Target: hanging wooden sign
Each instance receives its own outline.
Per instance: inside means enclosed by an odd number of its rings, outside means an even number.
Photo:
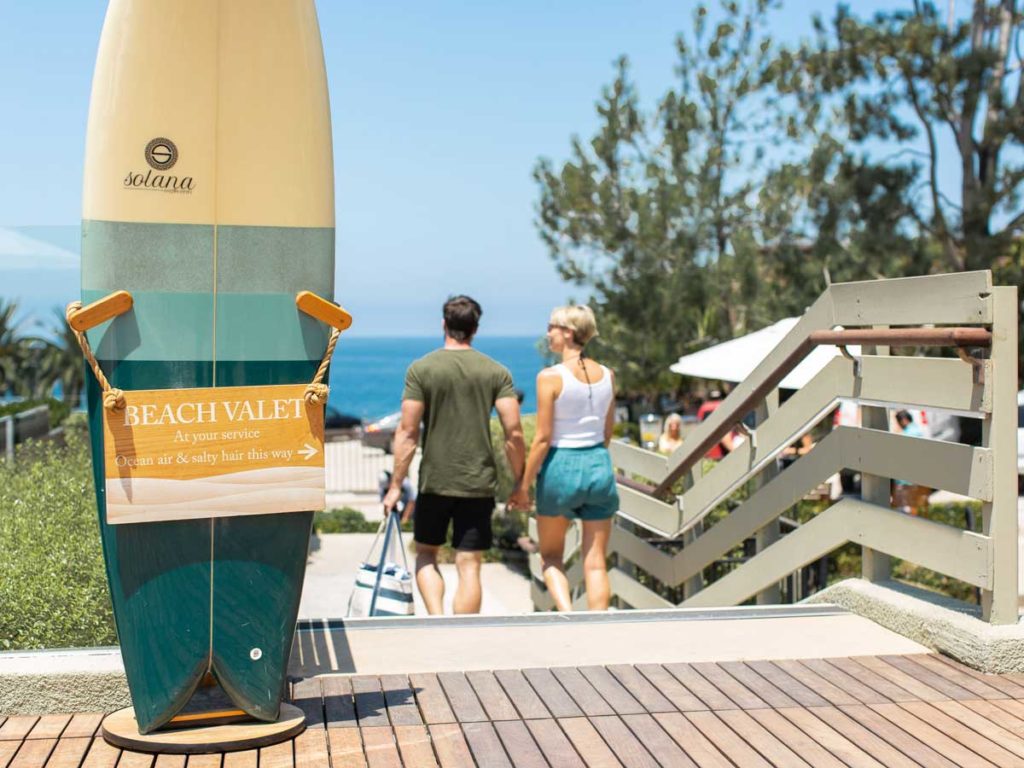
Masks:
[[[104,411],[105,490],[108,524],[148,522],[315,510],[324,509],[324,406],[308,404],[304,398],[307,384],[266,386],[124,391],[125,408]]]

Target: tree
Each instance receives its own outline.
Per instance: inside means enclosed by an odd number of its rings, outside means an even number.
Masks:
[[[692,38],[678,37],[678,81],[650,113],[644,110],[630,77],[627,59],[619,58],[615,81],[604,89],[597,107],[602,126],[587,144],[573,137],[570,159],[557,170],[549,159],[540,159],[533,172],[540,189],[537,226],[562,278],[587,289],[599,321],[601,353],[618,369],[620,385],[627,391],[650,393],[676,383],[667,368],[683,351],[757,327],[770,319],[761,311],[758,245],[751,202],[760,176],[761,143],[757,138],[766,99],[763,84],[771,60],[772,42],[764,31],[769,1],[757,0],[741,10],[737,2],[722,3],[723,18],[711,29],[705,5],[695,10]]]
[[[47,337],[36,339],[35,362],[38,372],[36,379],[38,383],[33,394],[34,398],[49,396],[55,384],[60,384],[63,400],[73,406],[78,405],[84,386],[84,368],[81,349],[75,333],[68,324],[63,310],[56,306],[53,311]]]
[[[10,391],[17,390],[20,385],[20,375],[23,363],[25,350],[25,344],[20,332],[19,325],[15,318],[17,311],[17,301],[6,301],[0,297],[0,396]]]

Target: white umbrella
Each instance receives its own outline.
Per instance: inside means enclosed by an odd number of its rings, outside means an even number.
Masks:
[[[669,368],[675,373],[700,378],[733,382],[744,381],[796,324],[799,318],[785,318],[765,328],[682,357]],[[799,389],[807,383],[840,352],[836,346],[828,345],[815,347],[780,383],[780,388]],[[860,355],[859,345],[851,345],[847,348],[852,355]]]

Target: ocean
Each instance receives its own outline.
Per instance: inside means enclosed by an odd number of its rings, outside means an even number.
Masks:
[[[329,404],[338,411],[371,421],[399,410],[406,368],[416,359],[441,346],[442,339],[430,337],[384,338],[348,338],[342,335],[333,358],[329,377],[330,391]],[[480,337],[473,342],[475,347],[504,365],[510,370],[515,386],[524,392],[523,413],[536,412],[535,378],[545,362],[537,348],[538,337]]]

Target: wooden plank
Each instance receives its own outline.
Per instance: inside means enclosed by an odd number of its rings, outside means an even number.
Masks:
[[[553,719],[531,719],[524,722],[526,726],[537,743],[548,763],[554,768],[586,768],[580,757],[565,734]]]
[[[192,755],[188,756],[187,765],[188,768],[221,768],[222,758],[222,754],[203,754],[199,755]]]
[[[918,699],[927,701],[942,700],[949,698],[942,693],[900,670],[874,656],[866,656],[862,657],[852,657],[852,661],[860,665],[906,690]]]
[[[424,725],[395,725],[394,731],[402,761],[405,766],[415,766],[425,768],[437,768],[437,764],[430,741],[429,733]]]
[[[473,721],[460,724],[471,752],[478,766],[492,768],[512,768],[512,765],[492,724],[488,722]]]
[[[884,764],[878,761],[857,743],[838,732],[823,720],[813,715],[819,710],[833,710],[827,706],[809,710],[802,708],[788,708],[777,710],[779,714],[841,761],[854,768],[888,768]]]
[[[49,758],[45,764],[46,768],[78,768],[83,760],[92,740],[87,737],[72,737],[70,738],[61,738],[57,743]]]
[[[812,690],[768,661],[749,661],[745,664],[752,669],[802,706],[826,706],[828,702]]]
[[[616,715],[591,718],[591,722],[622,764],[630,768],[658,768],[659,763],[636,737]]]
[[[39,719],[37,716],[10,716],[0,728],[0,741],[7,740],[21,741],[25,739]]]
[[[446,697],[436,675],[432,674],[410,674],[409,679],[417,700],[424,722],[429,724],[450,723],[455,722],[455,716],[450,707]]]
[[[737,765],[748,767],[757,766],[767,766],[771,765],[755,751],[739,736],[733,731],[713,712],[689,712],[684,716],[705,735],[717,748]]]
[[[120,750],[111,746],[104,741],[102,737],[94,738],[81,768],[114,768],[120,756]]]
[[[558,718],[558,723],[588,768],[619,768],[622,764],[606,744],[589,720],[582,717]]]
[[[676,713],[657,713],[652,716],[669,735],[687,754],[696,763],[703,768],[729,768],[732,764],[719,750],[712,741],[693,725],[684,715]]]
[[[469,722],[484,722],[488,720],[486,713],[464,674],[460,672],[442,672],[437,675],[438,679],[442,686],[457,720],[462,723]]]
[[[550,671],[582,711],[589,716],[611,715],[615,712],[591,684],[586,680],[578,669],[569,667],[555,668]]]
[[[435,752],[442,768],[462,768],[473,765],[473,759],[459,724],[449,722],[429,725],[428,729]]]
[[[260,768],[294,768],[293,744],[290,740],[282,743],[276,744],[259,750],[259,764]]]
[[[517,720],[504,720],[492,723],[511,761],[516,768],[548,768],[549,764],[542,753],[523,721]]]
[[[26,738],[31,739],[41,738],[46,739],[56,739],[60,737],[71,719],[71,715],[67,714],[55,714],[41,716]]]
[[[989,738],[941,711],[931,703],[919,702],[908,702],[898,705],[928,724],[973,752],[1000,766],[1020,766],[1020,761],[1018,757]],[[992,726],[999,730],[997,726]]]
[[[982,701],[968,701],[961,705],[980,715],[990,722],[994,723],[1019,738],[1024,740],[1024,720],[1004,710],[996,702]],[[945,707],[949,702],[936,702],[936,705],[948,714],[950,710]]]
[[[466,673],[466,677],[486,711],[488,717],[491,721],[512,720],[518,720],[519,716],[514,705],[499,683],[493,672],[487,671],[471,671]]]
[[[328,737],[331,759],[331,768],[366,768],[367,764],[363,750],[361,736],[359,728],[343,727],[328,728]]]
[[[379,678],[372,676],[353,676],[351,680],[355,703],[356,714],[360,728],[386,726],[390,724],[387,715],[386,703]]]
[[[580,672],[618,715],[631,714],[641,714],[647,711],[622,685],[608,670],[601,666],[584,666],[579,668]]]
[[[319,768],[330,765],[329,750],[326,731],[322,723],[318,724],[311,724],[300,734],[294,740],[294,758],[296,768]]]
[[[23,741],[19,749],[10,763],[10,768],[39,768],[44,765],[57,744],[56,739],[34,739]]]
[[[360,726],[365,754],[369,768],[402,768],[402,763],[392,728],[388,726],[374,726],[364,727]]]
[[[968,690],[937,674],[931,670],[913,662],[905,657],[896,655],[883,655],[878,658],[884,662],[900,670],[940,692],[946,697],[961,700],[975,699],[979,698]]]
[[[973,703],[989,703],[987,702],[968,702],[964,704],[954,701],[945,701],[923,706],[930,706],[941,710],[944,715],[969,728],[976,732],[986,739],[1013,754],[1019,759],[1024,758],[1024,741],[1019,733],[1024,732],[1024,728],[1006,727],[1001,723],[998,714],[996,719],[980,714],[976,709],[965,705]],[[1005,713],[1001,714],[1008,719],[1015,719]],[[1003,712],[997,708],[991,707],[997,712]]]
[[[186,768],[186,764],[188,760],[188,755],[157,754],[154,764],[154,768]],[[258,763],[258,751],[255,759],[253,759],[251,765],[255,767]],[[243,754],[241,753],[228,753],[231,754]]]
[[[17,751],[20,747],[22,742],[20,741],[6,740],[8,741],[0,741],[0,768],[7,768]]]
[[[889,680],[849,658],[829,658],[824,660],[830,665],[865,684],[889,700],[897,702],[919,700],[913,694]]]
[[[982,681],[1016,699],[1024,699],[1024,686],[1023,686],[1004,675],[988,674],[972,668],[942,654],[933,654],[932,658],[956,670]]]
[[[974,698],[979,698],[988,700],[1006,698],[1010,697],[1010,695],[980,679],[967,674],[956,668],[945,664],[938,660],[936,656],[931,654],[926,655],[922,654],[904,657],[911,661],[933,672],[937,675],[975,694]]]
[[[831,683],[796,660],[779,660],[772,663],[789,675],[817,693],[831,704],[838,706],[860,703],[857,699]]]
[[[719,662],[718,666],[727,672],[771,707],[776,708],[797,706],[797,702],[776,686],[742,662]]]
[[[1024,702],[1011,699],[1005,699],[1003,700],[993,700],[991,703],[1012,715],[1024,720]]]
[[[691,667],[700,674],[712,685],[731,700],[738,708],[745,709],[765,708],[769,705],[713,662],[693,663]]]
[[[226,753],[224,756],[223,768],[257,768],[258,765],[259,753],[257,749]]]
[[[550,719],[551,715],[527,680],[520,670],[503,670],[494,672],[495,677],[501,685],[518,712],[520,717],[525,720],[534,719]]]
[[[73,715],[70,722],[63,732],[62,737],[67,738],[90,737],[94,736],[101,723],[104,716],[102,713],[78,713]]]
[[[661,665],[653,664],[644,664],[634,666],[675,708],[682,712],[708,710],[707,705],[691,692]]]
[[[958,765],[966,767],[989,765],[988,761],[961,745],[956,741],[917,717],[897,704],[876,704],[869,707],[919,740],[931,746]]]
[[[324,725],[325,719],[320,677],[312,677],[294,681],[292,689],[292,702],[305,713],[307,727],[319,727]]]
[[[775,709],[756,709],[749,712],[750,716],[778,739],[791,747],[800,755],[817,768],[845,768],[843,763],[801,730],[784,718]]]
[[[546,669],[527,669],[522,672],[550,713],[556,718],[568,718],[582,716],[582,711],[560,685],[550,671]]]
[[[386,704],[388,716],[392,725],[396,726],[400,725],[405,726],[422,725],[423,721],[416,703],[414,694],[406,675],[381,675],[380,680]]]
[[[951,768],[954,764],[931,748],[863,704],[839,709],[829,707],[815,708],[811,710],[815,715],[848,738],[887,766],[912,766],[917,764],[939,768]]]
[[[746,712],[742,710],[724,710],[716,713],[719,718],[733,731],[741,737],[761,755],[775,765],[796,766],[811,766]]]
[[[676,663],[664,665],[665,669],[669,671],[673,676],[704,703],[710,710],[729,709],[736,708],[735,704],[726,696],[688,664]]]
[[[662,694],[632,665],[624,664],[608,665],[606,668],[643,708],[645,712],[672,712],[676,711],[671,702]]]
[[[697,768],[697,764],[683,751],[650,714],[622,715],[622,720],[629,728],[636,737],[647,749],[660,765],[673,768]]]
[[[152,768],[155,759],[154,755],[145,753],[128,750],[123,750],[117,764],[118,768]],[[272,763],[264,768],[279,768]],[[290,753],[290,742],[288,745]]]
[[[328,728],[345,727],[355,727],[358,723],[350,679],[346,677],[334,676],[324,676],[321,681],[321,685],[324,698],[326,724]]]
[[[829,664],[824,659],[802,659],[798,663],[807,668],[861,703],[868,704],[889,702],[888,698],[837,667]]]

